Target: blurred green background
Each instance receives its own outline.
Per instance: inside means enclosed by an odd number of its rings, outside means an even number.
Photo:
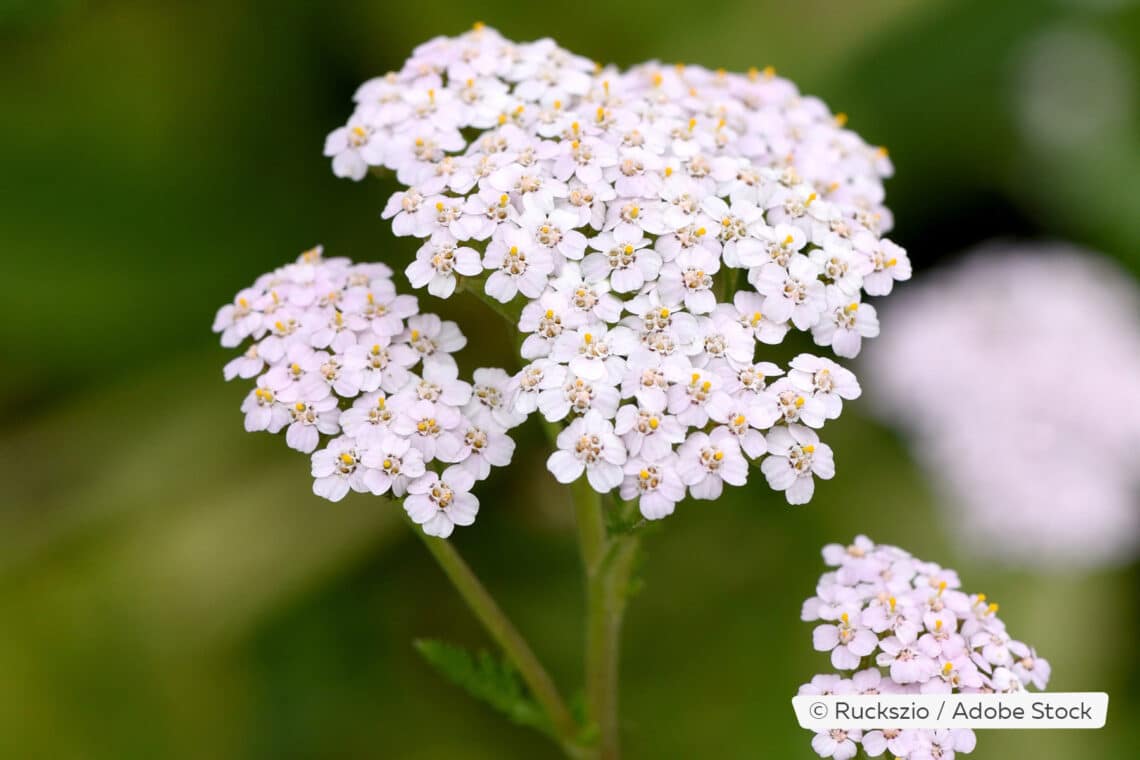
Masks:
[[[397,67],[417,42],[482,20],[518,40],[549,35],[576,52],[625,65],[651,57],[742,69],[770,64],[850,117],[850,126],[890,150],[899,174],[887,186],[898,239],[921,270],[977,241],[998,237],[1068,239],[1109,254],[1140,273],[1140,113],[1140,5],[1116,1],[843,0],[547,4],[479,3],[122,2],[0,0],[0,227],[5,285],[0,305],[0,684],[0,758],[542,758],[553,754],[542,738],[512,727],[444,682],[412,652],[411,639],[428,635],[478,647],[487,639],[389,503],[359,496],[334,505],[311,496],[307,462],[274,437],[245,435],[237,408],[246,389],[221,382],[222,351],[208,330],[215,310],[240,287],[319,241],[333,254],[401,264],[414,246],[391,238],[378,212],[394,185],[337,181],[320,153],[324,135],[348,117],[352,89],[365,78]],[[1053,661],[1053,689],[1109,691],[1109,727],[1100,732],[982,732],[974,758],[1119,758],[1135,756],[1140,578],[1137,566],[1082,575],[1021,573],[975,557],[948,543],[930,490],[897,437],[871,422],[857,402],[826,430],[841,470],[808,507],[791,509],[759,483],[716,503],[688,503],[646,539],[645,590],[632,601],[625,640],[623,704],[629,758],[810,758],[809,734],[795,727],[788,699],[800,684],[827,668],[798,612],[822,569],[818,548],[861,531],[962,571],[967,587],[998,600],[1010,629]],[[567,691],[578,682],[582,601],[569,505],[552,493],[537,429],[526,427],[516,467],[485,484],[480,521],[455,539]],[[466,296],[441,304],[422,294],[424,305],[460,320],[474,344],[490,347],[477,361],[512,366],[506,332]]]

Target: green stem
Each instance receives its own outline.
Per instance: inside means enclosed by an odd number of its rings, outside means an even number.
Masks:
[[[738,286],[739,269],[732,267],[722,267],[720,274],[720,302],[731,302]]]
[[[521,299],[517,297],[506,303],[501,302],[485,293],[484,287],[487,277],[483,275],[472,277],[459,277],[457,289],[467,292],[505,320],[508,325],[514,330],[518,322],[522,309]]]
[[[587,576],[591,576],[601,565],[607,546],[607,539],[601,495],[593,490],[584,476],[570,484],[571,494],[575,511],[581,557]]]
[[[428,536],[416,526],[414,529],[469,607],[518,670],[523,680],[550,720],[554,733],[569,757],[578,757],[582,754],[577,744],[579,728],[553,681],[523,637],[514,626],[454,547],[449,541]]]
[[[586,583],[587,609],[586,638],[586,693],[588,718],[598,731],[598,759],[615,760],[620,757],[620,729],[618,706],[618,679],[621,629],[632,570],[639,542],[637,537],[626,535],[607,537],[601,495],[594,491],[583,477],[571,485]]]

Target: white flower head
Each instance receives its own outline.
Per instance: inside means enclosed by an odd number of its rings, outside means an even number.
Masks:
[[[460,379],[453,354],[467,342],[456,324],[419,312],[414,297],[397,294],[388,266],[324,258],[321,247],[303,253],[298,261],[263,276],[220,311],[214,325],[228,348],[250,340],[250,346],[226,367],[226,379],[252,379],[255,386],[240,405],[249,431],[285,432],[287,446],[312,455],[313,492],[336,502],[352,491],[400,498],[411,493],[403,506],[428,533],[444,537],[456,526],[473,522],[478,504],[469,492],[474,482],[487,477],[491,468],[508,465],[515,446],[507,433],[526,417],[511,406],[510,375],[499,369],[477,369],[473,385]],[[446,243],[451,251],[452,242],[436,236],[431,245]]]
[[[882,183],[893,170],[883,151],[867,145],[824,106],[772,72],[733,73],[646,63],[624,71],[577,56],[548,39],[518,44],[479,24],[459,37],[438,37],[417,48],[399,70],[371,79],[356,90],[351,116],[326,141],[334,173],[354,179],[389,171],[400,185],[381,211],[396,235],[418,239],[416,258],[404,271],[412,286],[442,299],[477,286],[519,325],[524,368],[514,376],[476,376],[474,390],[458,378],[454,354],[467,343],[457,324],[419,312],[414,298],[397,293],[388,266],[325,258],[319,248],[255,283],[218,312],[214,327],[227,347],[253,344],[225,368],[226,378],[260,379],[244,406],[251,429],[287,430],[291,445],[309,451],[339,431],[361,446],[361,461],[374,462],[371,448],[399,437],[424,460],[426,478],[448,463],[479,478],[511,457],[502,435],[536,411],[561,428],[559,450],[547,465],[560,481],[585,476],[597,491],[622,490],[651,518],[672,512],[681,485],[694,497],[713,498],[727,485],[745,484],[749,461],[760,462],[769,483],[797,503],[810,499],[814,477],[832,476],[831,452],[808,431],[836,417],[859,388],[847,369],[800,360],[781,385],[770,380],[788,372],[762,355],[796,329],[842,356],[853,356],[878,329],[874,309],[862,295],[885,295],[911,272],[905,253],[882,235],[892,227]]]
[[[982,594],[969,595],[958,590],[957,573],[917,559],[898,547],[876,544],[862,535],[848,545],[830,544],[823,548],[823,559],[830,569],[820,578],[815,595],[803,604],[804,621],[819,621],[811,635],[815,650],[829,653],[833,668],[852,675],[820,674],[799,688],[800,695],[1010,692],[1032,687],[1043,690],[1048,680],[1050,665],[1028,646],[1010,638],[997,614],[997,607]],[[940,760],[973,751],[976,741],[971,730],[886,729],[863,732],[826,731],[815,734],[811,745],[820,757],[854,757],[861,748],[868,757],[889,756],[911,760]]]

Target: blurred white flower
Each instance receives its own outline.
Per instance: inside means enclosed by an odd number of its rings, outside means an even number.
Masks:
[[[995,245],[978,250],[951,268],[932,272],[887,307],[887,335],[864,358],[864,369],[872,378],[871,404],[883,421],[906,431],[916,457],[940,486],[952,529],[969,549],[999,561],[1026,566],[1094,566],[1133,558],[1140,543],[1140,405],[1133,402],[1140,397],[1140,294],[1130,276],[1094,254],[1061,246],[1009,247]]]

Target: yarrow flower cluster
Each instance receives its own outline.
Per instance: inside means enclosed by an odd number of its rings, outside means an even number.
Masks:
[[[637,500],[645,518],[668,516],[685,494],[707,500],[747,481],[749,461],[759,461],[769,484],[795,505],[811,499],[815,479],[834,475],[832,453],[815,432],[861,391],[853,374],[828,359],[802,353],[785,369],[757,357],[757,344],[779,344],[794,327],[843,358],[857,355],[863,338],[878,335],[876,312],[862,297],[886,295],[911,272],[906,253],[882,235],[892,227],[881,181],[893,171],[885,150],[869,147],[818,99],[804,96],[769,69],[741,74],[648,62],[623,72],[567,52],[548,39],[518,45],[481,25],[457,38],[437,38],[417,48],[401,70],[369,81],[357,90],[355,113],[325,143],[335,174],[361,180],[372,168],[392,171],[403,186],[382,211],[396,234],[423,241],[406,274],[413,286],[445,299],[462,285],[516,314],[525,367],[510,380],[510,408],[565,425],[547,467],[563,483],[585,476],[594,489]]]
[[[398,294],[391,279],[392,271],[384,264],[355,264],[344,258],[324,258],[320,246],[302,254],[294,263],[264,275],[218,311],[213,328],[227,349],[249,342],[247,350],[225,366],[225,379],[255,379],[255,386],[242,404],[247,431],[285,432],[288,446],[312,456],[313,493],[336,502],[351,491],[402,497],[407,514],[429,534],[446,538],[456,525],[471,525],[479,505],[471,491],[474,484],[511,460],[515,444],[506,432],[526,418],[504,404],[509,375],[498,369],[476,369],[473,384],[460,380],[453,354],[467,343],[456,324],[419,311],[416,297]]]
[[[893,329],[866,357],[866,370],[874,379],[873,407],[883,420],[909,433],[915,454],[943,490],[951,524],[966,545],[1001,562],[1034,566],[1095,566],[1134,558],[1140,545],[1140,507],[1135,497],[1140,481],[1140,405],[1113,401],[1140,398],[1140,295],[1132,278],[1093,253],[1060,246],[1014,248],[992,245],[976,251],[950,269],[933,273],[891,305],[886,316]],[[1106,394],[1099,390],[1102,378],[1113,388]]]
[[[1045,689],[1051,668],[1031,647],[1011,638],[997,614],[998,604],[989,602],[984,594],[966,594],[956,572],[918,559],[898,547],[875,544],[865,536],[858,536],[850,546],[832,544],[823,548],[824,563],[833,568],[821,577],[815,594],[803,604],[802,620],[819,623],[812,633],[815,650],[829,653],[833,668],[841,673],[817,675],[799,689],[799,695],[973,693],[1014,692],[1030,688]],[[855,757],[860,746],[869,758],[882,755],[907,760],[952,760],[956,753],[972,752],[976,738],[970,729],[934,730],[917,729],[860,731],[838,729],[816,733],[811,745],[820,756],[846,760]]]

